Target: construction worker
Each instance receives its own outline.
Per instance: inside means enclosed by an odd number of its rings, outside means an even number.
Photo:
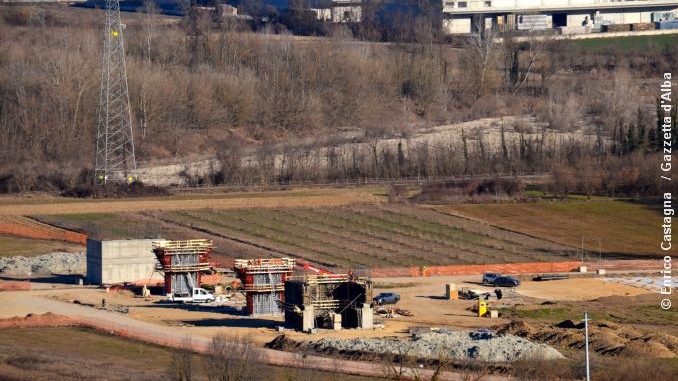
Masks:
[[[497,300],[501,300],[503,296],[502,290],[497,288],[497,289],[494,290],[494,292],[497,298]]]

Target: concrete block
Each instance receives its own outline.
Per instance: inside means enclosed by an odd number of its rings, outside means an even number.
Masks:
[[[332,326],[333,330],[341,330],[342,328],[342,315],[338,313],[332,315]]]
[[[155,279],[162,279],[155,269],[157,260],[152,251],[152,245],[153,239],[115,240],[104,241],[88,239],[87,244],[87,282],[94,284],[110,284],[148,280],[155,276]]]
[[[446,284],[446,299],[448,300],[452,300],[453,298],[452,294],[457,294],[456,289],[456,285],[453,283],[448,283],[450,284]]]
[[[361,310],[362,316],[362,324],[360,328],[365,329],[373,329],[374,325],[373,311],[369,303],[364,303],[363,306]]]
[[[301,327],[303,332],[309,332],[313,329],[315,328],[315,319],[314,308],[311,306],[305,306],[305,308],[302,312],[302,327]]]

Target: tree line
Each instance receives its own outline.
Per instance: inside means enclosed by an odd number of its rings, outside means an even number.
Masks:
[[[332,26],[322,38],[299,37],[264,28],[255,32],[247,25],[197,10],[180,19],[165,18],[149,5],[145,12],[124,15],[128,71],[135,140],[139,160],[147,164],[215,157],[224,163],[204,182],[257,182],[288,179],[384,177],[534,170],[555,171],[563,169],[615,167],[651,167],[656,124],[654,75],[670,67],[678,56],[677,45],[646,45],[641,53],[612,46],[592,52],[579,43],[520,40],[511,36],[488,33],[467,39],[461,49],[440,42],[426,26],[415,23],[417,38],[408,43],[374,44],[345,25]],[[100,73],[102,12],[48,9],[44,24],[31,23],[31,7],[4,8],[0,20],[0,84],[0,191],[63,190],[81,183],[81,172],[92,167]],[[546,146],[537,133],[525,133],[522,137],[491,148],[483,137],[468,136],[449,142],[412,143],[407,136],[436,125],[503,115],[533,115],[559,133],[592,127],[598,130],[593,141],[562,141]],[[402,139],[400,147],[379,143],[383,137]],[[347,141],[363,142],[354,148],[340,144]],[[249,164],[242,157],[256,157]]]

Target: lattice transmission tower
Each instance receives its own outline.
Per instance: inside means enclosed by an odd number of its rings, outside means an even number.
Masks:
[[[102,60],[101,88],[97,128],[95,170],[96,180],[101,184],[108,182],[120,182],[125,181],[130,183],[136,180],[136,165],[134,149],[130,107],[125,59],[123,35],[119,4],[119,0],[105,0],[106,19]]]

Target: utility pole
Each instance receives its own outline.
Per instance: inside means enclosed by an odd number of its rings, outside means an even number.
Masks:
[[[102,185],[108,182],[124,182],[131,183],[137,179],[130,108],[124,49],[124,42],[122,32],[124,28],[120,15],[119,0],[105,0],[106,22],[104,29],[104,42],[103,47],[101,85],[96,139],[95,178],[98,184]]]
[[[589,345],[588,324],[588,320],[589,322],[587,310],[585,312],[584,320],[585,324],[585,344],[586,366],[586,381],[590,381],[590,370],[589,349]]]

